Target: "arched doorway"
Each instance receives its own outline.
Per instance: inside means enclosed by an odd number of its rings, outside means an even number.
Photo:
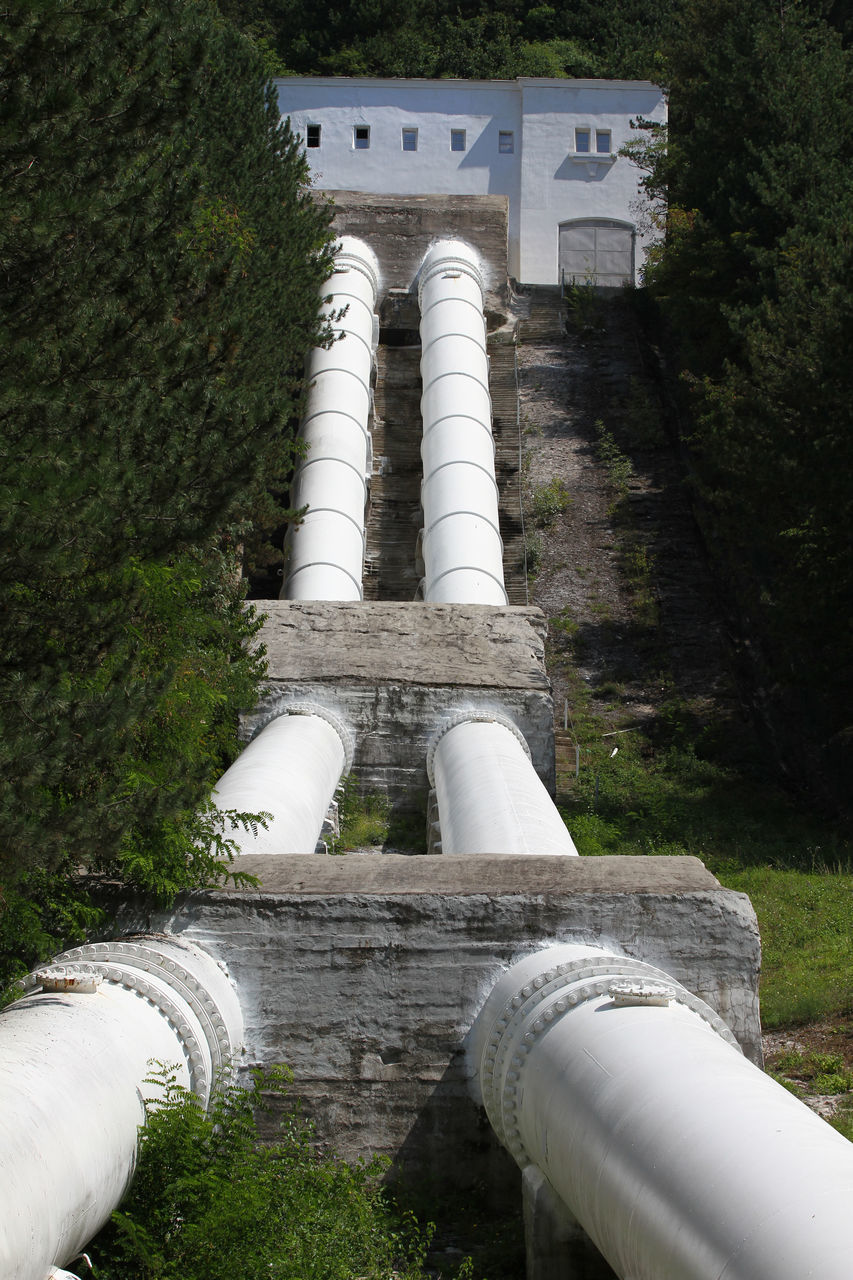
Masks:
[[[613,287],[634,283],[635,228],[632,224],[608,219],[584,219],[561,223],[559,229],[559,262],[561,278],[565,283],[590,283],[598,286]]]

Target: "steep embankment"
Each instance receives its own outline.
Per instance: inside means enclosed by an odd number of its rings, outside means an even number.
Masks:
[[[665,428],[657,372],[634,313],[624,297],[605,304],[581,288],[563,303],[557,291],[532,290],[517,296],[519,388],[523,439],[530,600],[549,617],[549,672],[553,683],[557,726],[558,801],[582,853],[696,853],[730,886],[748,890],[758,913],[764,946],[763,1009],[774,1030],[765,1041],[768,1064],[825,1115],[836,1115],[843,1130],[853,1102],[853,1029],[849,972],[850,912],[838,906],[849,886],[849,840],[788,797],[769,777],[756,739],[737,697],[720,600],[691,511],[683,466]]]
[[[551,619],[551,673],[559,722],[567,699],[570,716],[579,693],[578,676],[600,712],[618,705],[621,715],[644,725],[677,695],[706,716],[734,713],[735,701],[727,671],[724,634],[713,584],[688,503],[681,467],[664,429],[657,385],[646,360],[637,322],[624,298],[605,303],[582,289],[564,303],[556,290],[534,289],[517,297],[519,388],[526,476],[530,598]]]

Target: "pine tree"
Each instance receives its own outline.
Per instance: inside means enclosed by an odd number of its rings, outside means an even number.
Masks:
[[[848,532],[853,511],[853,383],[847,351],[853,329],[851,230],[853,223],[853,185],[849,162],[853,147],[853,63],[840,35],[803,2],[778,7],[767,0],[689,0],[678,40],[669,53],[672,71],[670,146],[653,179],[669,193],[669,238],[653,282],[680,342],[691,445],[711,547],[738,613],[751,662],[752,695],[772,750],[791,777],[825,799],[844,805],[853,750],[853,677],[849,602],[853,597],[853,559]]]
[[[4,360],[0,388],[0,641],[3,651],[0,787],[5,880],[26,867],[102,864],[187,818],[220,766],[237,707],[257,681],[257,662],[242,653],[253,627],[236,604],[219,546],[226,530],[234,543],[266,478],[287,471],[305,351],[318,339],[317,296],[329,268],[328,215],[306,188],[306,170],[296,140],[281,126],[256,54],[204,0],[24,0],[4,16],[0,54],[8,94],[0,164],[0,342]],[[212,698],[187,710],[184,736],[154,732],[174,714],[181,675],[195,664],[198,689],[209,678]],[[205,644],[217,651],[216,663],[204,669]]]

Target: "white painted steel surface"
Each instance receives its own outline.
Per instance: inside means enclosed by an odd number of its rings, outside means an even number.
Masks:
[[[470,1046],[484,1103],[498,1135],[522,1166],[536,1164],[622,1280],[848,1280],[853,1272],[853,1146],[741,1055],[716,1014],[663,972],[639,962],[584,946],[548,948],[516,965],[499,979],[475,1025]]]
[[[424,600],[434,603],[472,603],[502,605],[507,603],[503,574],[503,546],[499,530],[499,495],[495,476],[485,319],[483,313],[483,284],[478,254],[463,242],[447,240],[432,246],[424,259],[419,287],[421,313],[422,371],[423,467],[422,501],[424,522],[421,545],[425,569]]]
[[[301,522],[290,527],[285,542],[285,565],[281,598],[303,600],[361,600],[365,536],[365,508],[372,456],[369,426],[371,407],[371,381],[376,331],[374,310],[378,285],[378,265],[371,249],[355,237],[343,236],[337,252],[334,273],[322,288],[324,297],[331,295],[322,310],[337,337],[330,349],[316,348],[309,357],[307,375],[312,380],[300,433],[308,451],[297,472],[291,495],[291,506],[309,509]],[[345,307],[347,312],[340,318],[334,318]]]
[[[352,762],[352,741],[348,730],[336,716],[324,709],[307,704],[291,707],[275,717],[260,730],[217,783],[213,798],[219,810],[268,814],[267,828],[257,827],[256,833],[241,828],[226,834],[237,843],[239,854],[314,854],[324,821],[338,783]]]
[[[433,742],[428,759],[430,782],[435,787],[439,813],[442,852],[447,855],[488,854],[577,855],[577,851],[555,805],[531,763],[529,751],[518,729],[498,714],[488,719],[464,713]]]
[[[134,1170],[139,1127],[146,1117],[142,1100],[155,1097],[158,1089],[146,1083],[154,1060],[174,1066],[176,1081],[193,1089],[207,1103],[212,1082],[242,1046],[242,1021],[238,1001],[227,977],[207,954],[192,945],[156,936],[105,944],[93,944],[67,952],[24,982],[32,991],[6,1009],[0,1018],[0,1275],[5,1280],[43,1280],[51,1266],[68,1266],[116,1208]]]

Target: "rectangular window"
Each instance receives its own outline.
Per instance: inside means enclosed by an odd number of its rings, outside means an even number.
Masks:
[[[370,130],[369,126],[363,125],[355,125],[353,128],[353,143],[354,149],[368,149],[370,145]]]
[[[596,130],[596,152],[599,154],[611,154],[611,130]]]
[[[590,148],[591,136],[589,128],[575,128],[575,153],[590,153]]]
[[[321,144],[321,126],[318,124],[308,124],[306,130],[306,144],[308,148],[319,148]]]
[[[514,153],[514,135],[512,131],[499,131],[499,153],[504,154]]]
[[[418,151],[418,130],[415,128],[402,128],[402,150],[410,152]]]
[[[464,152],[466,149],[466,131],[463,129],[451,129],[450,134],[450,148],[452,152]]]

